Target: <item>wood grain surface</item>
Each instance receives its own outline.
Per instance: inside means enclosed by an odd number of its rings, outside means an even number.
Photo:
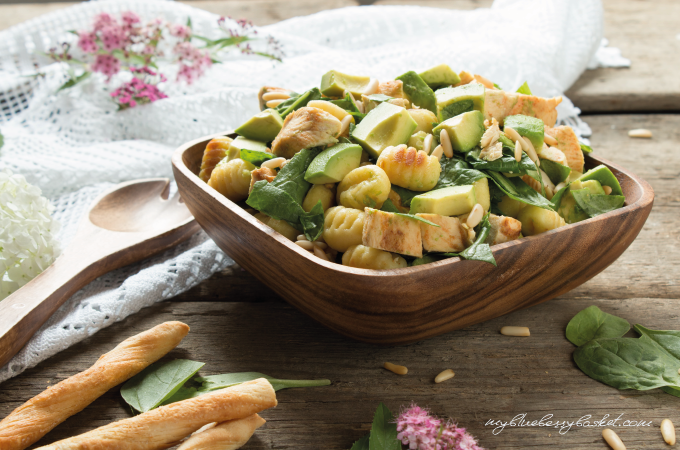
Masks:
[[[618,417],[623,412],[623,419],[653,421],[650,427],[616,429],[629,449],[664,449],[658,427],[664,417],[680,424],[679,399],[655,390],[645,392],[617,390],[590,379],[577,369],[572,359],[573,346],[564,337],[565,326],[574,314],[593,303],[604,310],[652,328],[679,329],[677,307],[680,296],[680,233],[677,226],[680,190],[677,178],[680,173],[680,116],[670,115],[605,115],[584,117],[593,129],[592,144],[598,154],[631,169],[651,183],[656,195],[654,209],[638,238],[618,260],[594,279],[555,300],[416,344],[394,347],[378,347],[350,340],[324,328],[282,301],[275,293],[235,266],[168,302],[158,304],[104,330],[0,386],[0,417],[49,385],[90,366],[96,358],[126,338],[166,320],[181,320],[193,327],[186,340],[168,357],[193,359],[206,362],[203,374],[253,370],[288,378],[329,378],[334,383],[331,387],[280,391],[278,397],[281,405],[263,415],[268,421],[244,449],[346,449],[369,429],[375,407],[381,400],[395,411],[412,400],[430,407],[438,414],[449,415],[473,432],[487,449],[559,448],[564,449],[607,449],[598,428],[574,428],[562,436],[558,430],[545,428],[507,428],[497,436],[484,424],[490,419],[507,421],[524,412],[533,420],[552,413],[556,420],[577,420],[585,415]],[[115,388],[78,415],[66,421],[38,444],[46,444],[130,415]],[[497,333],[503,325],[527,326],[532,330],[530,338],[510,338]],[[380,368],[385,361],[406,365],[410,373],[402,378]],[[629,139],[627,129],[646,127],[655,133],[652,140]],[[434,376],[450,367],[457,376],[437,386],[433,382]]]

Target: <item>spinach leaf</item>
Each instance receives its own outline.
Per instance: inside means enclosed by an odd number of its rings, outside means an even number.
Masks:
[[[488,212],[477,227],[476,230],[477,235],[474,243],[459,254],[460,257],[467,260],[473,260],[486,262],[491,264],[497,266],[495,259],[489,245],[485,242],[489,234],[491,227],[489,220],[488,221],[489,215]]]
[[[370,434],[367,434],[354,443],[350,450],[370,450],[369,444]]]
[[[542,178],[538,169],[534,162],[529,158],[527,154],[523,152],[520,161],[516,161],[514,154],[514,143],[512,147],[504,144],[502,157],[493,161],[484,160],[479,158],[482,149],[474,150],[466,154],[466,161],[475,169],[524,175],[528,175],[533,178],[542,183]]]
[[[475,182],[487,176],[481,171],[474,169],[470,169],[468,164],[464,161],[456,158],[448,158],[444,157],[441,161],[441,171],[439,179],[433,190],[439,189],[451,186],[471,185]]]
[[[660,349],[654,341],[645,335],[637,339],[631,338],[601,339],[593,340],[575,350],[574,359],[579,368],[585,373],[592,378],[619,389],[630,389],[645,390],[668,386],[680,386],[680,376],[678,372],[679,361]]]
[[[551,202],[555,211],[559,209],[562,200],[565,195],[569,192],[571,183],[569,183],[554,194],[552,200],[551,198]]]
[[[409,208],[413,197],[415,197],[423,192],[418,192],[409,190],[405,188],[399,186],[393,185],[390,187],[400,196],[402,206]]]
[[[589,189],[572,190],[571,192],[577,205],[590,217],[594,217],[614,210],[622,207],[625,201],[625,197],[617,195],[592,194]]]
[[[375,413],[369,440],[369,450],[402,450],[401,442],[397,438],[397,432],[395,420],[390,410],[382,403],[380,403]]]
[[[522,94],[528,95],[532,95],[532,93],[529,87],[527,82],[525,81],[517,90],[516,92]]]
[[[313,242],[319,238],[323,232],[324,226],[324,211],[320,199],[315,206],[308,212],[304,212],[300,215],[300,219],[305,235],[309,241]]]
[[[588,154],[593,152],[593,149],[589,146],[580,142],[579,141],[580,147],[581,149],[584,154]]]
[[[443,121],[469,111],[473,111],[473,101],[469,99],[467,100],[463,100],[458,102],[452,103],[443,108],[441,112],[442,120]]]
[[[553,161],[545,159],[540,160],[541,168],[548,176],[552,182],[556,185],[566,180],[571,172],[571,169],[568,167]]]
[[[310,183],[303,179],[308,167],[316,156],[321,152],[321,148],[312,148],[304,149],[294,155],[284,167],[279,172],[271,184],[287,193],[296,201],[301,204],[305,196],[311,185]]]
[[[624,336],[630,329],[630,324],[626,320],[601,311],[597,306],[593,305],[576,314],[567,325],[566,330],[566,338],[576,346],[581,346],[594,339],[607,338],[618,338]]]
[[[170,361],[157,362],[151,365],[125,383],[120,390],[123,398],[131,407],[140,412],[146,412],[157,407],[179,390],[187,380],[191,378],[205,363],[181,359]]]
[[[415,215],[411,214],[401,213],[398,209],[393,203],[390,199],[386,199],[381,209],[383,211],[393,213],[396,215],[407,218],[419,221],[435,227],[441,227],[437,224]]]
[[[283,120],[290,113],[307,105],[311,100],[317,100],[321,98],[321,93],[318,88],[315,87],[298,96],[292,96],[280,104],[275,108]]]
[[[671,395],[678,397],[680,397],[680,388],[676,387],[666,386],[662,387],[661,386],[661,390]]]
[[[265,152],[245,149],[240,149],[240,158],[245,161],[249,162],[255,166],[260,167],[262,163],[270,159],[276,158],[273,154]]]
[[[489,176],[502,191],[511,198],[527,204],[550,210],[554,210],[554,205],[548,200],[533,189],[518,177],[508,178],[500,173],[492,171],[486,172]]]
[[[655,342],[656,344],[675,358],[680,360],[680,331],[670,330],[654,330],[648,329],[638,324],[634,326],[635,331]],[[680,363],[677,367],[680,368]]]
[[[277,220],[285,220],[292,223],[300,223],[300,216],[304,211],[299,203],[286,192],[270,183],[265,180],[262,180],[255,183],[246,203],[253,208]]]
[[[380,103],[382,102],[386,102],[394,98],[383,94],[372,94],[368,96],[369,100]]]

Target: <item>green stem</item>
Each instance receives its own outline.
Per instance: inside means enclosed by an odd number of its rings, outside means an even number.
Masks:
[[[331,381],[327,379],[311,380],[286,380],[272,379],[270,383],[281,385],[280,389],[287,388],[306,387],[327,386],[331,384]]]

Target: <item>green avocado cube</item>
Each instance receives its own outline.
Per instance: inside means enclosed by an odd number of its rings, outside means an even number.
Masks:
[[[544,137],[544,123],[541,119],[524,115],[513,115],[505,118],[504,121],[504,127],[508,127],[512,128],[522,136],[524,136],[528,138],[537,152],[541,151],[543,147]]]
[[[475,188],[473,185],[464,185],[460,186],[452,186],[427,192],[416,196],[411,201],[410,214],[416,214],[420,213],[431,214],[436,214],[444,216],[456,216],[469,213],[477,202]]]
[[[246,138],[258,141],[267,142],[272,142],[283,127],[283,120],[278,112],[274,109],[266,109],[251,118],[235,130],[236,133]]]
[[[479,145],[481,138],[485,131],[483,114],[479,111],[475,110],[460,114],[445,121],[436,126],[433,130],[433,134],[438,138],[441,133],[441,130],[445,129],[449,137],[454,150],[460,152],[467,152],[473,149]]]
[[[608,167],[600,165],[583,174],[578,180],[582,181],[593,180],[597,180],[602,186],[609,186],[612,190],[611,195],[623,195],[621,187],[617,179]]]
[[[450,86],[459,83],[461,80],[458,74],[451,69],[447,64],[440,64],[421,73],[419,75],[423,80],[426,83],[433,89],[435,89],[446,86]]]
[[[395,79],[403,82],[403,90],[408,99],[412,104],[422,108],[436,113],[436,98],[434,92],[422,78],[415,71],[409,71],[398,77]]]
[[[344,74],[335,70],[332,70],[323,75],[321,83],[321,92],[324,96],[331,97],[344,97],[344,90],[351,92],[353,96],[361,96],[366,90],[370,81],[370,77],[364,76],[359,76]]]
[[[230,161],[234,159],[240,158],[240,153],[242,149],[264,152],[266,152],[267,148],[266,143],[254,140],[248,139],[242,136],[238,136],[231,142],[227,156],[227,161]]]
[[[335,183],[339,182],[351,171],[360,166],[362,151],[362,147],[356,144],[340,143],[325,149],[314,158],[308,167],[304,177],[305,180],[313,184],[318,184]]]
[[[411,117],[405,108],[385,102],[383,102],[365,116],[359,124],[354,129],[351,136],[366,150],[373,159],[377,159],[385,148],[407,143],[411,135],[417,127],[417,123]]]
[[[464,112],[476,110],[484,114],[485,87],[480,84],[473,83],[452,88],[446,88],[440,89],[435,92],[437,112],[436,113],[440,121],[444,121],[450,118],[458,115]]]

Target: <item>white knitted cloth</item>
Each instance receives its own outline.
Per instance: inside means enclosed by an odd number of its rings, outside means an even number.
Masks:
[[[55,95],[55,91],[66,79],[62,68],[40,55],[61,41],[75,38],[66,31],[88,29],[95,13],[133,10],[145,20],[161,17],[184,24],[189,16],[198,35],[220,37],[215,15],[178,3],[148,0],[123,0],[84,3],[31,20],[0,33],[0,130],[5,136],[5,146],[0,151],[0,166],[22,174],[56,204],[56,218],[64,224],[60,238],[65,248],[74,234],[76,224],[93,199],[112,184],[136,178],[171,175],[170,155],[176,146],[201,136],[235,127],[257,111],[256,91],[263,85],[288,87],[300,92],[319,83],[323,73],[331,69],[389,79],[409,70],[419,70],[441,63],[483,75],[508,90],[515,90],[526,80],[535,94],[547,96],[560,95],[577,79],[600,46],[602,38],[602,7],[598,0],[497,0],[491,9],[460,11],[407,6],[346,8],[292,19],[259,29],[261,35],[271,34],[282,42],[286,56],[281,64],[254,57],[234,55],[224,64],[215,65],[196,84],[189,86],[169,82],[165,90],[171,98],[119,112],[103,90],[104,78],[95,76],[73,89]],[[163,254],[110,273],[91,283],[66,302],[15,358],[0,371],[0,382],[16,375],[48,357],[144,307],[187,290],[215,272],[234,263],[202,232],[187,242]],[[560,119],[577,127],[586,136],[590,130],[577,117],[578,111],[567,98],[559,108]],[[48,75],[43,78],[26,78],[38,67]],[[173,80],[172,68],[160,67]]]

